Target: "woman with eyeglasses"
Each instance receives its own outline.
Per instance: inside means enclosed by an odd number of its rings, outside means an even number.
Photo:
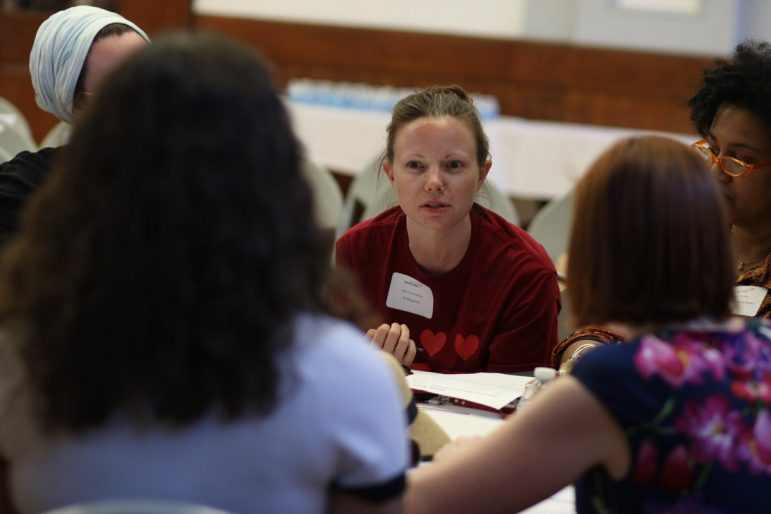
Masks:
[[[581,323],[606,325],[625,336],[627,343],[594,349],[579,361],[572,374],[556,380],[488,437],[446,446],[432,462],[410,473],[406,499],[408,514],[517,512],[574,482],[577,512],[640,514],[709,513],[766,514],[771,504],[771,397],[767,386],[771,371],[771,325],[765,320],[730,315],[735,272],[721,191],[700,158],[687,146],[669,139],[651,136],[622,140],[605,152],[577,185],[574,208],[578,223],[571,228],[568,290],[575,317]]]
[[[692,112],[691,117],[703,138],[693,145],[709,162],[722,190],[731,227],[731,243],[737,262],[737,304],[735,309],[744,315],[771,318],[771,297],[768,292],[771,287],[771,43],[758,41],[748,41],[738,45],[732,58],[719,61],[714,69],[705,71],[700,88],[689,102]]]

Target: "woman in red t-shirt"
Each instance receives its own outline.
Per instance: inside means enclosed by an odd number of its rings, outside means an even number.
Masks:
[[[560,307],[555,268],[543,248],[527,233],[474,201],[491,167],[488,141],[472,101],[459,86],[433,86],[404,98],[394,106],[382,167],[398,198],[400,204],[350,229],[336,244],[337,263],[355,272],[365,294],[387,323],[368,331],[369,338],[404,364],[440,372],[521,371],[548,364],[551,350],[556,343],[557,317]]]

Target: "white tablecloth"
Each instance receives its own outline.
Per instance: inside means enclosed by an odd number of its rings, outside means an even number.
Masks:
[[[528,120],[510,117],[500,117],[485,122],[484,127],[490,141],[491,156],[493,163],[489,179],[514,198],[548,199],[566,194],[599,154],[617,138],[647,132],[635,130],[576,124]],[[386,141],[386,127],[390,118],[390,113],[296,103],[287,101],[287,105],[297,134],[308,150],[311,159],[337,172],[353,175],[358,174],[384,150]],[[684,134],[664,134],[687,143],[695,141],[697,136]]]
[[[433,418],[447,433],[452,440],[460,437],[485,436],[497,428],[503,423],[503,419],[496,413],[462,407],[450,404],[439,406],[420,404],[419,408]],[[566,514],[575,512],[575,496],[573,486],[568,486],[546,499],[521,512],[528,514]]]

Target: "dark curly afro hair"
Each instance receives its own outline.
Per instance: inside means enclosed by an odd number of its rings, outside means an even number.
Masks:
[[[765,41],[749,40],[738,45],[731,59],[719,59],[713,69],[704,71],[701,84],[698,90],[688,103],[691,110],[691,117],[698,132],[703,136],[707,134],[717,110],[721,104],[730,104],[747,110],[768,127],[768,136],[771,137],[771,44]]]

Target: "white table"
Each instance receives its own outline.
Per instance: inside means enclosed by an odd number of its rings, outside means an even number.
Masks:
[[[499,117],[483,123],[489,139],[493,165],[488,178],[513,198],[548,199],[561,196],[568,192],[597,156],[614,141],[619,138],[644,132],[637,130],[565,123],[529,120],[511,117]],[[337,172],[353,175],[360,173],[386,148],[386,127],[390,119],[390,113],[286,102],[296,133],[307,149],[312,159]],[[698,139],[695,135],[679,134],[664,134],[688,144]]]
[[[497,428],[503,423],[503,419],[497,413],[457,406],[452,404],[437,406],[426,404],[419,404],[419,408],[433,418],[447,433],[452,440],[459,437],[478,436],[485,436]],[[575,512],[575,496],[573,486],[568,486],[546,499],[521,512],[528,514],[566,514]]]
[[[504,422],[499,414],[491,412],[452,405],[433,406],[426,404],[419,404],[419,409],[425,412],[438,423],[452,440],[462,437],[483,436],[488,434],[500,426]]]

